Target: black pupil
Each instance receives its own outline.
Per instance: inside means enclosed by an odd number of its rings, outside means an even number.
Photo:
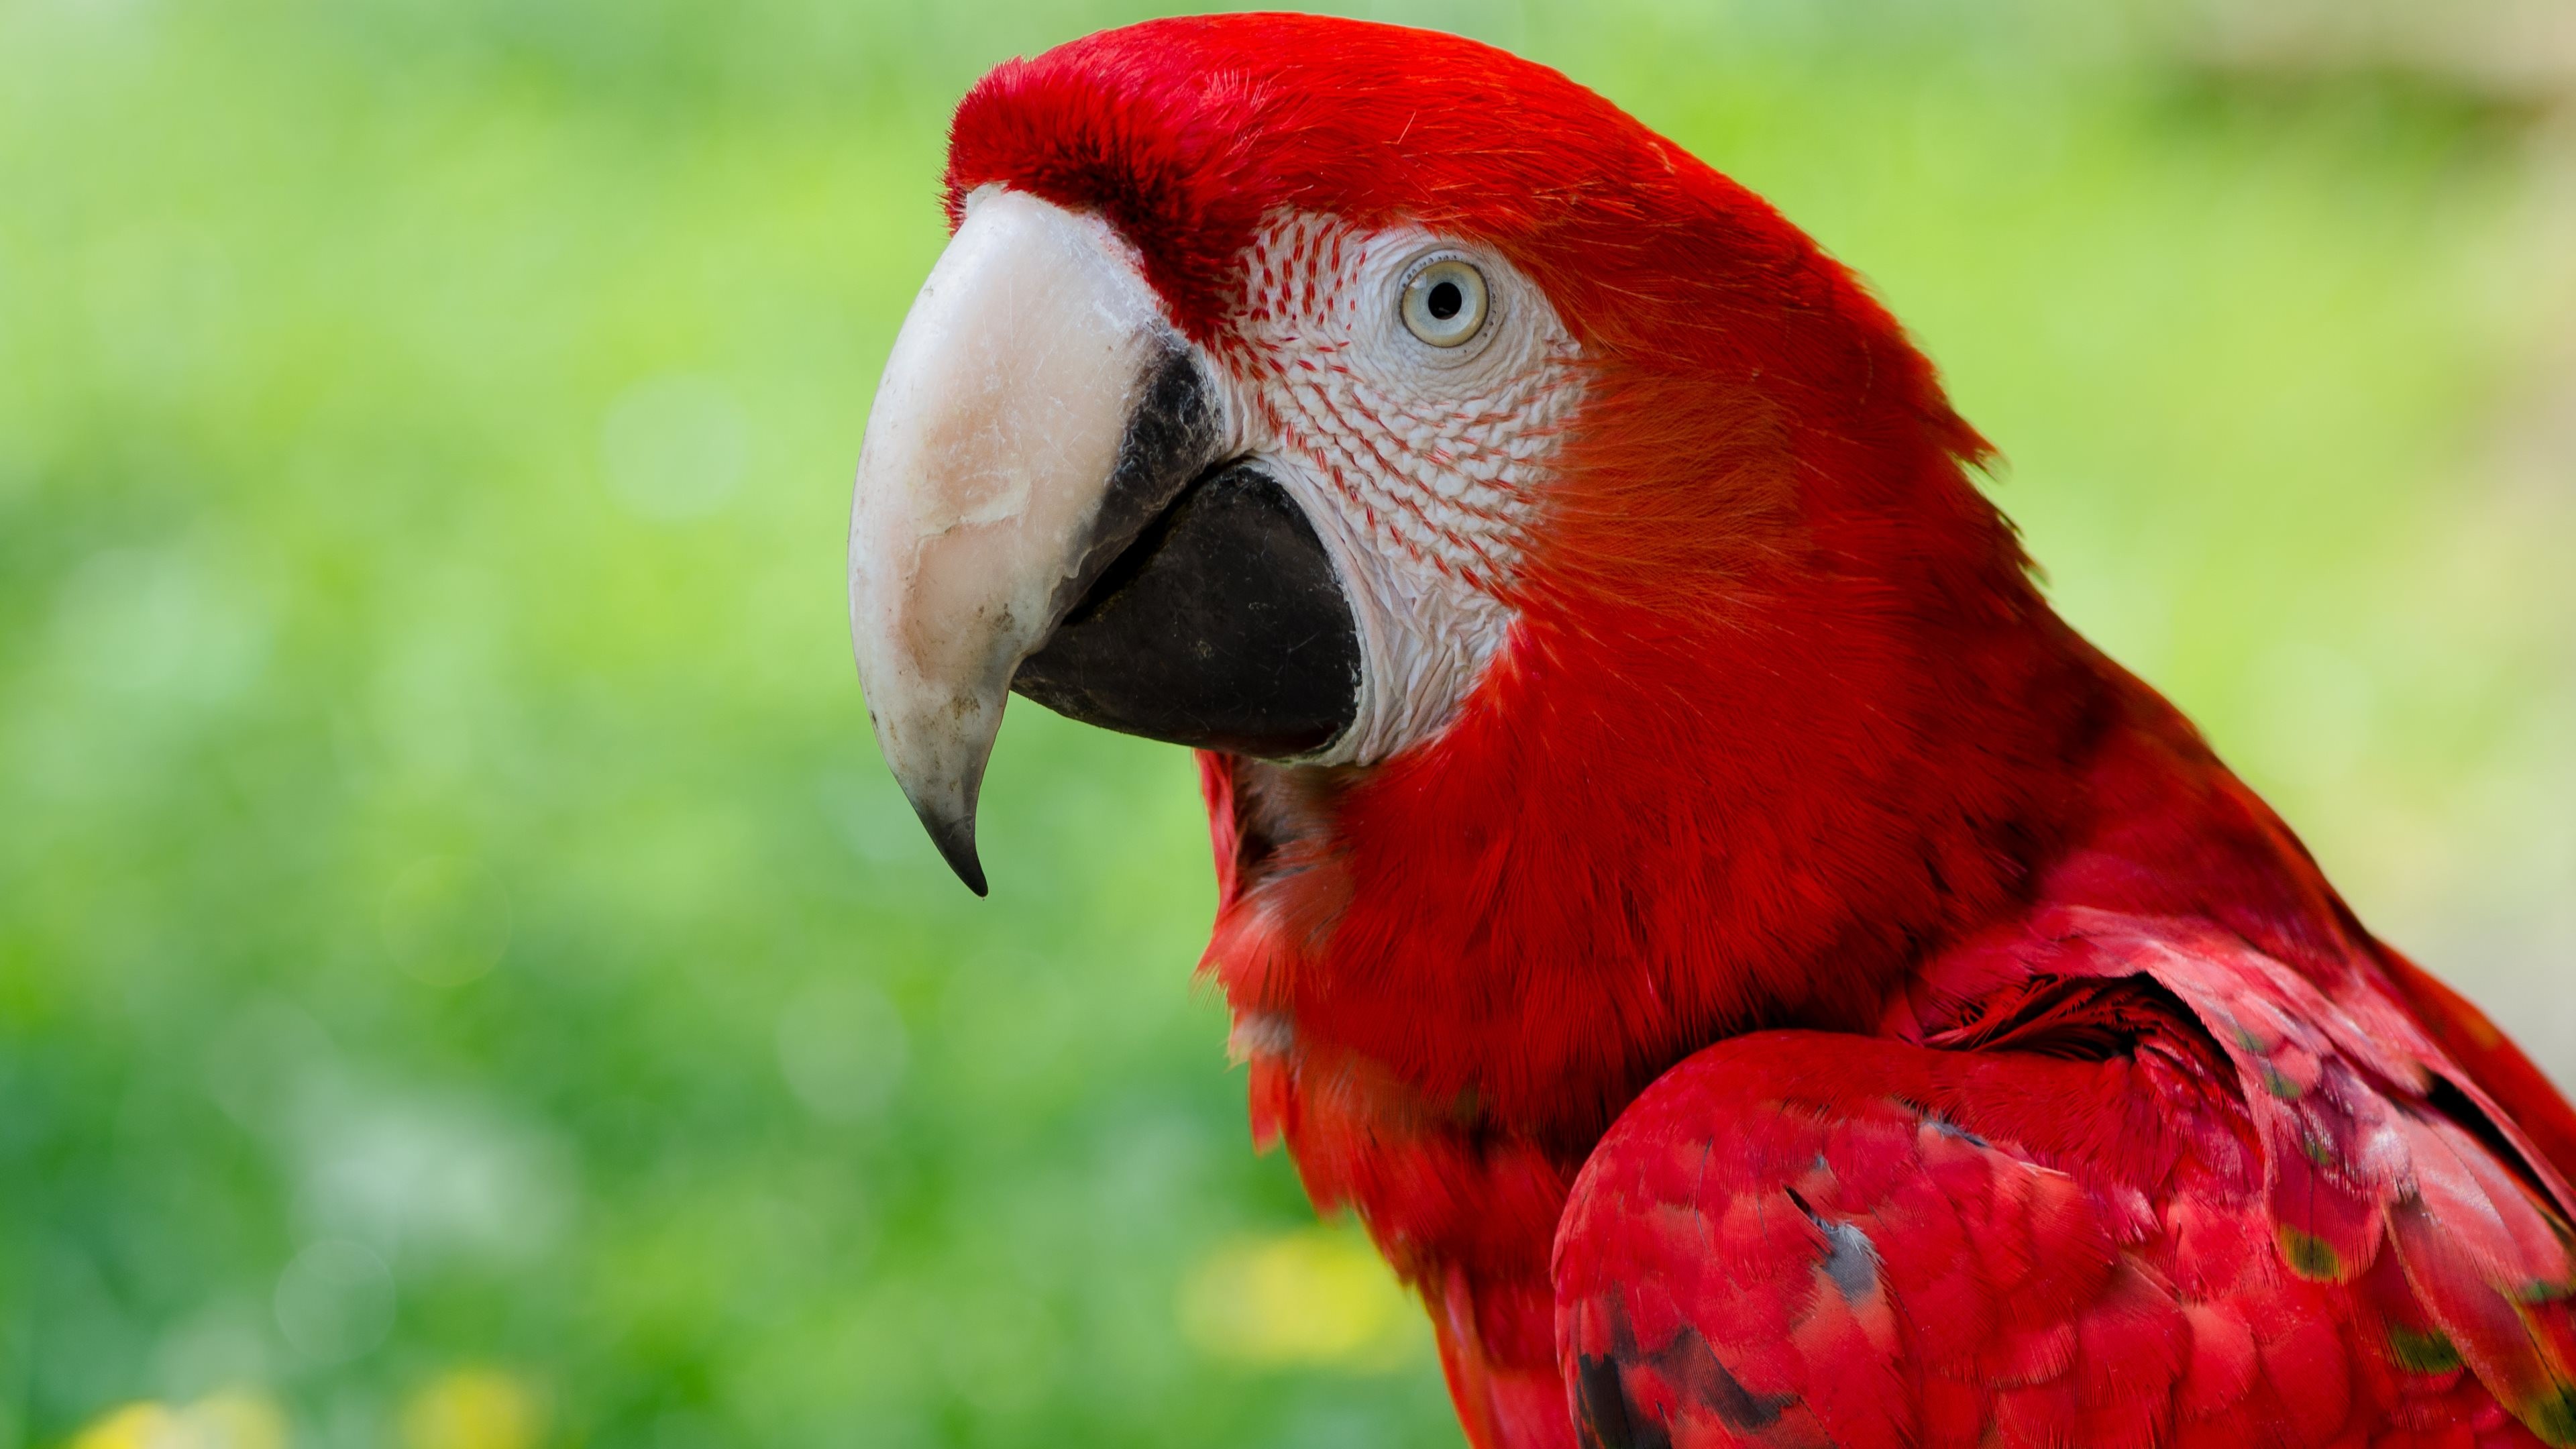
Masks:
[[[1431,316],[1442,321],[1450,320],[1461,312],[1464,300],[1462,291],[1454,281],[1440,281],[1433,286],[1428,294],[1426,305]]]

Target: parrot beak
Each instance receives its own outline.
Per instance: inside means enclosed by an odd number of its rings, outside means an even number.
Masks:
[[[1105,221],[997,187],[977,193],[899,331],[869,417],[857,472],[849,555],[852,635],[861,681],[882,753],[944,859],[978,896],[987,889],[975,844],[976,802],[1011,688],[1080,720],[1172,742],[1285,757],[1325,746],[1355,717],[1360,650],[1354,618],[1311,522],[1259,466],[1225,459],[1223,400],[1200,351],[1173,326],[1126,244]]]

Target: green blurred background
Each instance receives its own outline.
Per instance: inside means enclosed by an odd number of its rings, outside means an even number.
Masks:
[[[1315,1229],[1284,1161],[1251,1153],[1218,1007],[1190,978],[1212,893],[1185,755],[1015,710],[985,793],[989,902],[949,880],[876,760],[846,650],[841,557],[847,487],[879,361],[942,236],[935,202],[945,108],[990,63],[1148,12],[1090,0],[982,0],[883,10],[849,0],[0,0],[0,1449],[846,1445],[1457,1445],[1424,1332],[1346,1227]],[[1769,196],[1881,287],[2012,462],[1997,486],[2074,619],[2182,703],[2303,832],[2371,923],[2492,1006],[2564,1081],[2576,1070],[2576,24],[2565,4],[2060,4],[1922,0],[1423,4],[1371,12],[1484,36],[1562,67]]]

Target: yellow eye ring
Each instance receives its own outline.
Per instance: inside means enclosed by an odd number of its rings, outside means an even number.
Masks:
[[[1465,261],[1452,257],[1438,259],[1414,272],[1406,281],[1400,304],[1401,315],[1408,330],[1419,340],[1436,347],[1455,348],[1474,338],[1486,322],[1489,306],[1488,287],[1481,273]]]

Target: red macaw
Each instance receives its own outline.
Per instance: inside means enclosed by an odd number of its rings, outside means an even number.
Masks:
[[[2042,600],[2011,526],[1968,480],[1988,446],[1947,404],[1929,365],[1860,283],[1760,200],[1560,74],[1461,38],[1340,20],[1266,15],[1161,21],[1100,34],[991,72],[958,109],[946,177],[951,240],[896,341],[862,447],[852,534],[853,633],[879,743],[938,846],[979,893],[972,810],[1006,694],[1199,750],[1221,898],[1205,965],[1226,991],[1260,1140],[1285,1142],[1319,1208],[1349,1207],[1427,1304],[1466,1434],[1481,1449],[1692,1445],[2576,1445],[2576,1332],[2568,1300],[2576,1113],[2478,1011],[2365,931],[2288,830],[2160,697],[2079,638]]]

